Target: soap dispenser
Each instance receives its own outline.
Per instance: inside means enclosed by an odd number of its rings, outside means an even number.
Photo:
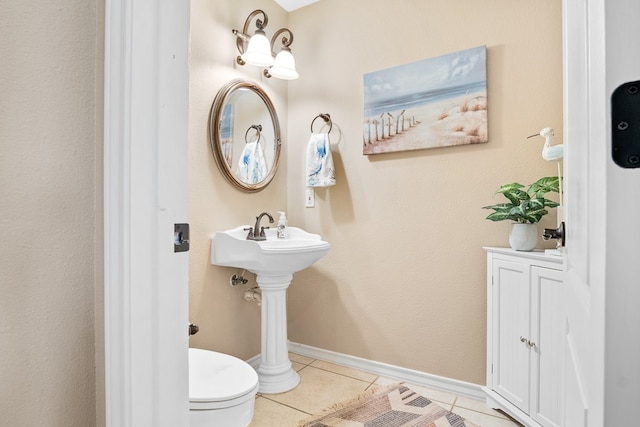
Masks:
[[[277,238],[280,239],[285,239],[288,237],[288,233],[287,226],[288,228],[288,223],[285,212],[279,211],[280,216],[277,225]]]

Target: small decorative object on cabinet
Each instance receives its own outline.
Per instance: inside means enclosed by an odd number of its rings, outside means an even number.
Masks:
[[[524,185],[516,182],[503,185],[495,193],[501,193],[509,201],[498,204],[486,206],[482,209],[494,209],[493,213],[489,214],[486,218],[492,221],[498,221],[509,220],[515,222],[509,240],[512,248],[521,251],[531,251],[536,247],[538,240],[536,224],[548,213],[547,208],[558,207],[558,203],[544,197],[546,193],[559,191],[559,177],[544,177],[529,186],[527,190],[523,189]]]
[[[526,426],[562,427],[563,407],[561,385],[563,358],[563,328],[560,301],[562,286],[562,257],[544,255],[543,251],[521,252],[506,248],[485,248],[487,255],[487,382],[485,389],[488,406],[505,411]]]
[[[509,243],[512,249],[523,251],[532,251],[537,246],[538,238],[538,232],[536,224],[532,223],[514,223],[509,237]]]

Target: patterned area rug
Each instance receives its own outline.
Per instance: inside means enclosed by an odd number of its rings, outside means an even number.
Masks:
[[[398,384],[381,391],[374,391],[361,396],[348,402],[337,404],[326,410],[321,414],[300,423],[298,427],[478,427],[478,426],[451,412],[446,410],[402,384]]]

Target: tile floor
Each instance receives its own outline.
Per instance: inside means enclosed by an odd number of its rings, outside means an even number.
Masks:
[[[301,382],[297,388],[283,394],[257,395],[254,418],[249,427],[296,427],[299,421],[319,412],[335,403],[351,399],[375,384],[383,386],[397,381],[346,367],[290,353],[290,358],[296,371],[300,374]],[[481,427],[517,427],[522,426],[509,418],[504,414],[487,407],[483,401],[473,399],[415,385],[406,384],[418,393],[434,401],[444,408],[456,413]]]

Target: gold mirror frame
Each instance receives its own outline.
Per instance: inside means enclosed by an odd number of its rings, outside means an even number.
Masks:
[[[281,135],[279,121],[274,106],[266,92],[257,84],[248,80],[236,79],[225,84],[218,92],[214,100],[209,114],[208,137],[214,158],[219,169],[228,182],[238,189],[248,193],[253,193],[263,190],[272,180],[276,174],[279,162],[281,147]],[[233,94],[242,89],[248,89],[257,95],[264,103],[272,122],[274,138],[273,143],[273,164],[263,179],[256,183],[245,182],[232,171],[233,163],[226,160],[223,148],[222,126],[223,114],[224,109]],[[232,135],[232,144],[245,143],[247,134],[237,135]],[[258,130],[258,144],[260,135]]]

